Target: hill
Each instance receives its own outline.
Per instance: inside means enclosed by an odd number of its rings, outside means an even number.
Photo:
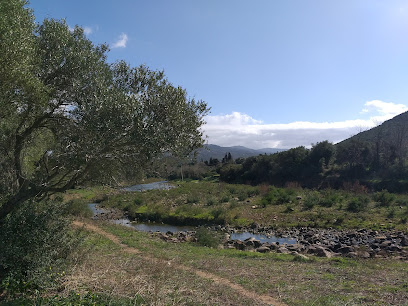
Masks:
[[[406,142],[408,137],[408,111],[392,118],[373,128],[359,133],[337,144],[338,147],[346,146],[355,141],[369,143],[373,145],[377,143],[386,143],[391,145],[402,144]]]
[[[224,157],[227,152],[231,153],[232,157],[235,159],[242,157],[245,158],[252,156],[257,156],[261,154],[271,154],[279,152],[284,151],[284,149],[269,148],[259,149],[252,149],[242,146],[223,147],[216,145],[211,144],[207,144],[202,148],[197,151],[197,161],[207,161],[211,158],[216,158],[220,160]]]

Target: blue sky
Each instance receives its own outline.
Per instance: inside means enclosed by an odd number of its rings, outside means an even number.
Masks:
[[[300,0],[282,1],[262,0],[254,1],[232,0],[219,1],[163,0],[140,1],[132,0],[99,1],[93,0],[31,0],[30,5],[39,23],[45,18],[66,19],[69,26],[80,25],[86,30],[87,37],[96,44],[108,43],[111,49],[109,56],[111,63],[121,58],[135,66],[145,64],[153,69],[164,70],[170,81],[187,89],[190,96],[206,101],[212,110],[203,129],[208,136],[208,142],[226,146],[242,145],[254,148],[271,147],[288,148],[328,140],[336,142],[408,110],[408,1],[384,0]]]

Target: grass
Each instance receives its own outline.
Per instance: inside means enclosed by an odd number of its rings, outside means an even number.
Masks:
[[[145,254],[180,264],[187,265],[203,271],[207,271],[228,279],[260,294],[266,294],[280,298],[290,305],[332,305],[348,303],[353,304],[388,304],[391,297],[394,304],[402,304],[408,302],[407,284],[405,277],[408,272],[408,264],[397,260],[389,259],[378,259],[360,260],[345,258],[336,258],[328,259],[313,257],[309,260],[299,260],[294,255],[271,253],[263,254],[252,252],[200,247],[195,244],[173,244],[150,238],[146,233],[140,233],[109,224],[103,224],[104,229],[120,237],[123,243],[139,249]]]
[[[235,226],[243,226],[256,223],[277,228],[307,226],[325,228],[331,227],[341,229],[359,228],[380,229],[393,229],[406,231],[408,227],[408,196],[391,194],[385,191],[372,194],[362,194],[330,189],[318,191],[296,188],[280,188],[265,186],[232,185],[223,183],[203,181],[192,181],[188,182],[173,182],[178,187],[170,190],[153,190],[142,192],[120,192],[107,189],[75,190],[65,194],[66,198],[100,199],[105,206],[118,208],[127,212],[130,217],[134,219],[156,221],[175,224],[227,224]]]
[[[34,304],[49,305],[146,305],[258,305],[256,301],[242,296],[228,286],[218,284],[177,267],[181,265],[204,272],[211,273],[228,280],[258,294],[270,295],[289,305],[378,305],[389,304],[402,305],[408,302],[408,285],[406,278],[408,271],[408,264],[394,259],[374,259],[362,260],[346,258],[324,258],[312,257],[305,259],[295,255],[272,253],[263,254],[254,252],[203,247],[195,243],[169,243],[150,237],[148,233],[139,232],[106,222],[97,222],[96,225],[119,238],[122,243],[139,250],[141,253],[135,254],[124,252],[122,248],[99,234],[86,231],[86,238],[71,268],[60,280],[60,286],[43,293],[12,301],[1,302],[6,305],[30,305]]]

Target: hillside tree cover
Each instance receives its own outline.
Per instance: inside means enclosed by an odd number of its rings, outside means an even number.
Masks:
[[[185,89],[173,86],[165,77],[163,71],[152,71],[147,66],[133,67],[122,61],[111,64],[107,62],[108,45],[95,45],[87,39],[82,28],[78,27],[71,31],[65,21],[47,19],[40,25],[35,25],[33,13],[24,0],[0,1],[0,221],[28,199],[43,198],[51,193],[63,191],[76,185],[97,178],[101,180],[130,167],[141,168],[149,161],[165,153],[175,154],[198,148],[203,142],[200,126],[204,123],[203,118],[209,110],[205,102],[189,99]]]

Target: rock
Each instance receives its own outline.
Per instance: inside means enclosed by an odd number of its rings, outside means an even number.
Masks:
[[[388,240],[383,241],[380,245],[380,248],[386,248],[392,244],[392,241]]]
[[[265,246],[260,246],[262,247],[259,247],[255,250],[258,252],[262,253],[266,253],[271,251],[270,248],[269,248]]]
[[[315,254],[320,257],[323,257],[330,258],[334,255],[331,252],[324,248],[320,246],[318,246],[314,249],[316,249],[316,253]]]
[[[292,253],[286,248],[282,246],[277,250],[277,253],[288,254]]]
[[[351,252],[353,252],[356,250],[351,246],[343,246],[338,249],[336,251],[342,254],[347,254]]]
[[[400,252],[402,251],[402,247],[401,247],[393,244],[389,246],[385,249],[388,251],[393,252]]]
[[[245,246],[246,247],[244,243],[242,241],[238,240],[234,241],[234,244],[233,244],[236,249],[241,250],[245,250]]]
[[[370,253],[366,251],[361,251],[363,252],[358,252],[358,256],[361,258],[365,258],[366,259],[371,257]]]
[[[259,228],[259,224],[255,223],[252,223],[250,227],[252,229],[258,229]]]
[[[246,246],[252,246],[256,248],[260,247],[262,245],[260,241],[255,239],[254,237],[251,237],[249,238],[244,241]]]

